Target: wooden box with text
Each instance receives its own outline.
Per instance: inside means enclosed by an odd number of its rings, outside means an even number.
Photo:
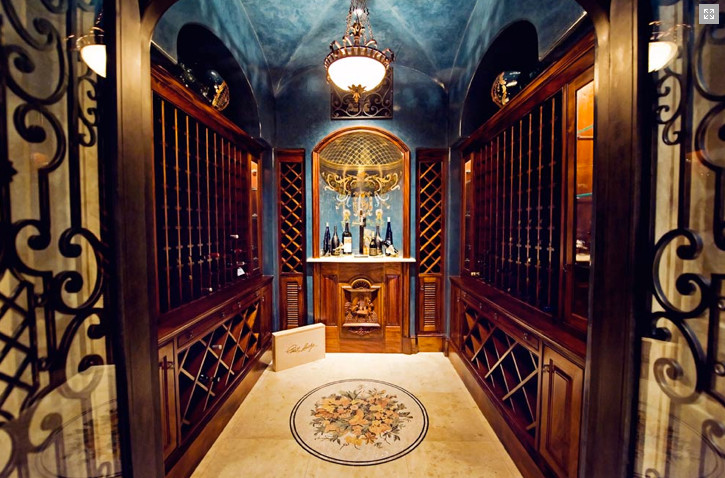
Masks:
[[[272,333],[274,354],[273,361],[275,371],[279,371],[325,358],[325,326],[321,323],[315,324]]]

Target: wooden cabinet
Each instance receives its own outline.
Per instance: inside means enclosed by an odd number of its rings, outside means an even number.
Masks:
[[[167,473],[174,478],[187,476],[211,445],[214,436],[230,417],[225,411],[241,400],[251,384],[261,372],[258,365],[261,354],[270,344],[272,312],[271,277],[262,277],[262,177],[262,146],[193,92],[183,86],[166,70],[154,65],[152,72],[154,123],[154,191],[153,220],[156,231],[155,252],[156,305],[159,336],[159,374],[161,389],[163,448]]]
[[[306,266],[305,185],[304,149],[280,149],[275,151],[277,170],[279,257],[278,277],[280,294],[279,304],[281,329],[287,329],[306,324],[305,281]]]
[[[178,82],[162,68],[154,67],[152,73],[154,128],[154,221],[156,232],[156,255],[157,307],[159,314],[167,314],[202,298],[216,294],[261,273],[260,236],[261,199],[259,159],[262,147],[235,125]]]
[[[577,476],[583,381],[583,369],[554,350],[544,346],[542,376],[541,429],[538,450],[541,455],[560,477],[573,478]]]
[[[272,300],[271,277],[261,277],[247,283],[250,287],[228,292],[220,302],[208,308],[201,305],[202,312],[188,319],[182,313],[177,324],[166,322],[160,326],[159,366],[162,407],[162,424],[164,455],[168,472],[188,452],[200,459],[212,443],[196,439],[211,422],[217,420],[216,413],[257,363],[261,355],[269,346],[271,339],[272,313]],[[184,476],[183,471],[177,471],[173,476]]]
[[[331,352],[365,352],[410,353],[409,323],[409,301],[410,293],[409,266],[414,261],[402,258],[359,259],[333,258],[311,258],[307,261],[313,263],[314,311],[316,321],[326,324],[326,351]]]
[[[572,478],[577,476],[582,397],[584,344],[575,336],[552,325],[543,313],[522,306],[504,294],[471,278],[452,278],[451,305],[451,338],[449,352],[456,355],[465,366],[465,371],[458,369],[469,388],[475,383],[477,390],[471,389],[473,395],[485,393],[493,407],[481,408],[491,424],[506,428],[495,430],[515,460],[528,460],[528,468],[563,478]]]
[[[452,277],[451,340],[452,361],[475,397],[486,394],[479,404],[501,439],[528,476],[542,474],[568,478],[577,476],[587,315],[591,226],[594,98],[593,72],[594,36],[586,35],[460,144],[462,200],[461,209],[460,265],[461,277]]]
[[[475,278],[547,314],[552,322],[568,327],[583,337],[586,329],[589,250],[591,238],[593,131],[593,37],[586,37],[532,82],[461,144],[462,193],[461,275]]]
[[[162,434],[163,452],[165,460],[169,455],[178,446],[177,407],[177,399],[175,373],[174,346],[173,340],[163,345],[159,346],[158,354],[159,358],[159,381],[161,388],[161,404]]]

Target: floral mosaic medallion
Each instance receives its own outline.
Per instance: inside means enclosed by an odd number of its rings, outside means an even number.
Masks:
[[[428,417],[425,409],[419,400],[409,392],[391,383],[367,379],[352,379],[328,383],[309,392],[294,406],[290,418],[290,428],[295,439],[306,451],[321,459],[338,464],[360,466],[380,464],[400,458],[411,451],[422,442],[428,430]]]

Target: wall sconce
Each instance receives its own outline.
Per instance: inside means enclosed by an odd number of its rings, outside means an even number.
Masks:
[[[97,26],[95,26],[90,29],[89,33],[78,38],[76,42],[76,46],[80,53],[81,58],[91,70],[92,70],[98,75],[105,78],[106,74],[107,55],[106,48],[104,41],[104,30]]]
[[[678,24],[664,31],[657,29],[662,26],[662,22],[658,21],[650,22],[652,29],[648,50],[648,72],[652,73],[660,70],[666,67],[671,61],[677,57],[679,50],[677,43],[676,32],[678,28],[690,28],[690,26],[685,24]],[[669,40],[664,39],[668,37],[673,37]]]

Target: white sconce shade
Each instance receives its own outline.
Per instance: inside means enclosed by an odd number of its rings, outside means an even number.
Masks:
[[[77,39],[77,47],[80,53],[81,58],[91,70],[101,77],[106,77],[106,72],[107,56],[106,47],[103,41],[103,31],[99,28],[95,27],[87,34]]]
[[[678,50],[677,44],[671,41],[650,41],[648,50],[648,71],[652,72],[660,70],[665,67],[676,57]]]

